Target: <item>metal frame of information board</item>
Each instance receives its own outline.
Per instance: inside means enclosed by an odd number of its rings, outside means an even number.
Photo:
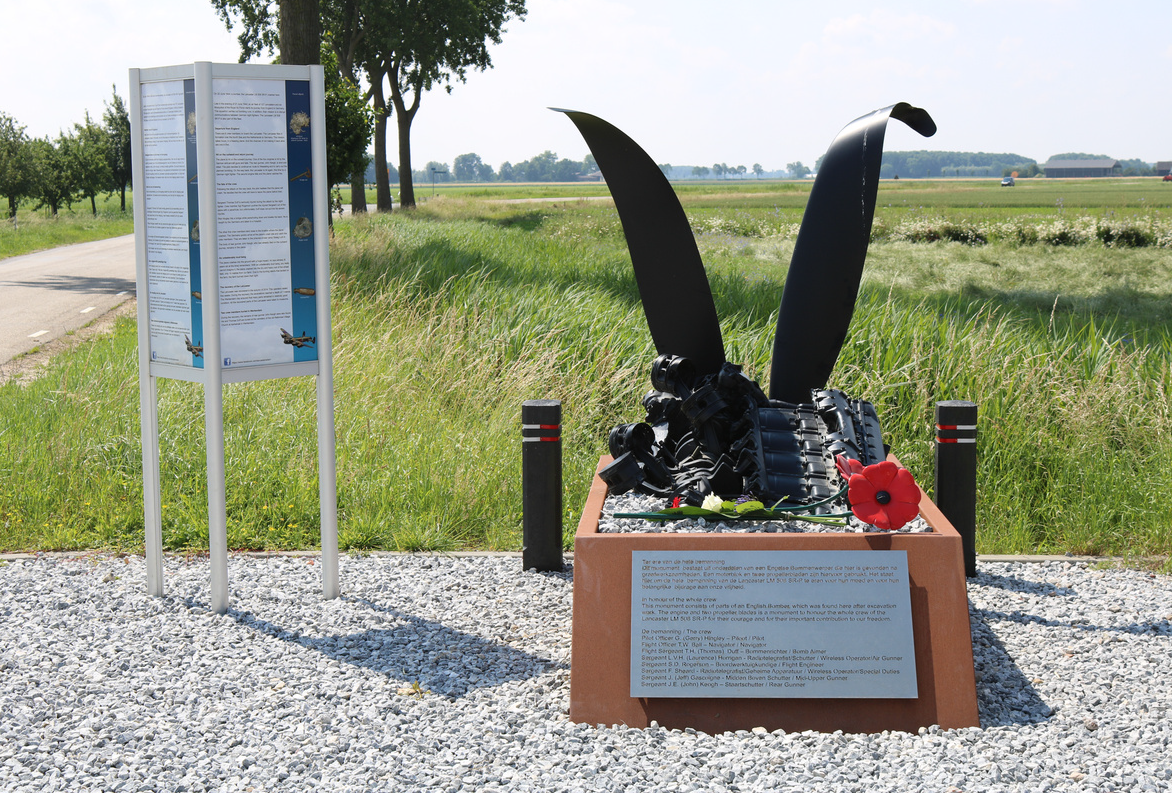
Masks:
[[[228,610],[227,541],[223,399],[223,386],[228,383],[316,374],[318,462],[323,595],[327,600],[339,596],[336,478],[328,234],[313,233],[316,360],[274,363],[226,368],[221,353],[220,263],[217,248],[217,197],[213,85],[216,79],[303,81],[309,82],[309,118],[325,119],[323,67],[199,63],[129,71],[134,185],[137,193],[134,209],[138,302],[140,409],[142,428],[145,543],[149,595],[163,596],[162,516],[157,378],[162,377],[204,384],[207,471],[211,609],[219,614]],[[151,296],[148,262],[148,196],[145,188],[143,122],[143,85],[193,80],[197,176],[188,181],[198,185],[198,254],[202,334],[202,367],[152,360]],[[329,228],[324,123],[309,124],[311,154],[312,228],[323,230]]]

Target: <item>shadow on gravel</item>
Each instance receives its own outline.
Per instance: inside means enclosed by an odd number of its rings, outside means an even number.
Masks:
[[[1028,592],[1032,594],[1048,596],[1069,596],[1077,594],[1073,589],[1062,587],[1057,587],[1049,583],[1032,580],[1026,580],[1012,576],[1004,576],[981,571],[977,580],[981,586],[988,586],[1010,591]]]
[[[350,602],[364,605],[398,623],[392,627],[344,635],[315,637],[282,627],[248,612],[229,610],[228,615],[241,624],[269,636],[320,652],[329,658],[373,671],[409,685],[417,682],[422,689],[450,699],[458,699],[472,690],[535,677],[549,670],[564,668],[563,664],[532,654],[361,598],[344,598]]]
[[[1125,633],[1135,635],[1153,634],[1160,635],[1172,635],[1172,619],[1167,618],[1116,625],[1097,625],[1085,620],[1074,621],[1045,618],[1015,610],[1011,611],[979,610],[981,615],[995,621],[1007,621],[1047,627],[1058,627],[1090,632]],[[1071,597],[1079,594],[1069,587],[1057,587],[1048,583],[981,572],[977,580],[981,586],[990,586],[1012,591],[1028,592],[1033,595]]]
[[[1015,610],[979,609],[969,604],[980,719],[982,727],[1030,724],[1045,721],[1051,717],[1052,711],[1029,680],[1017,666],[990,625],[1010,623],[1026,626],[1063,628],[1088,632],[1172,635],[1172,623],[1166,618],[1162,620],[1111,625],[1095,624],[1089,621],[1057,620]],[[1067,587],[1059,587],[1043,582],[982,572],[973,583],[982,586],[1046,597],[1077,597],[1077,591]]]
[[[980,725],[984,728],[1038,723],[1047,720],[1052,714],[1051,708],[1044,702],[1034,686],[1016,664],[989,624],[990,620],[1000,621],[1000,615],[974,608],[970,605],[970,617]]]

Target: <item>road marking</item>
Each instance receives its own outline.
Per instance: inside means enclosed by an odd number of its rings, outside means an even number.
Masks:
[[[92,306],[87,308],[80,311],[81,314],[85,314],[95,310],[96,307]]]
[[[127,294],[128,292],[124,290],[124,291],[117,292],[115,296],[122,296]]]
[[[41,330],[28,336],[30,338],[37,338],[48,333],[48,330]]]

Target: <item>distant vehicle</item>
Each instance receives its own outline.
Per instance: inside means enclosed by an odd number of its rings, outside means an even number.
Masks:
[[[1015,186],[1015,179],[1013,176],[1009,176],[1002,179],[1000,185],[1003,186]]]
[[[1169,173],[1164,175],[1162,181],[1172,181],[1172,173]]]

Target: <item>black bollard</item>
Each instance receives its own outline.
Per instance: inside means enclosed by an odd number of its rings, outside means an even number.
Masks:
[[[935,492],[937,506],[961,536],[966,577],[977,576],[975,540],[976,520],[976,429],[978,410],[977,404],[969,401],[941,401],[936,403]]]
[[[535,569],[540,572],[563,570],[562,545],[562,474],[561,441],[561,402],[556,400],[530,400],[523,403],[521,416],[522,426],[523,547],[522,552],[524,570]]]

